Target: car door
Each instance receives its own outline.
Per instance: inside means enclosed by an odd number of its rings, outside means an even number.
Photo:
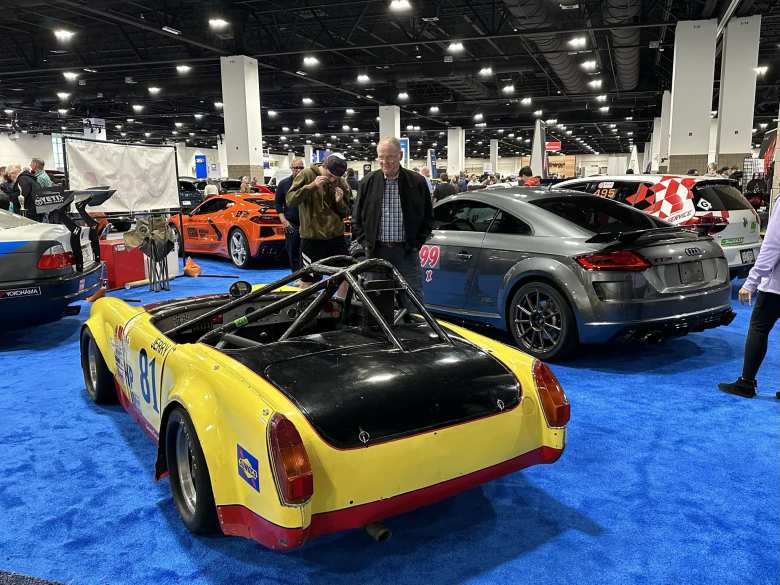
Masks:
[[[466,309],[470,312],[485,313],[495,315],[502,313],[502,308],[498,306],[499,292],[503,284],[505,275],[516,264],[529,256],[532,248],[533,231],[529,223],[501,208],[497,213],[487,232],[484,236],[477,264],[477,286],[473,288],[466,300]]]
[[[187,243],[186,248],[191,251],[209,252],[215,251],[221,247],[226,236],[218,226],[221,221],[219,214],[227,208],[233,201],[220,197],[214,197],[208,199],[193,211],[185,225]]]
[[[434,209],[435,225],[434,230],[426,245],[420,249],[420,261],[423,272],[425,302],[430,305],[450,309],[463,310],[470,288],[477,287],[477,274],[476,269],[482,240],[497,211],[495,207],[473,200],[459,199],[455,201],[444,201]]]

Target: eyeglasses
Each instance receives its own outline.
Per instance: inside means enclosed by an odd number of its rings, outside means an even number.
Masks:
[[[295,166],[290,168],[293,170],[303,170],[304,167],[302,166]]]

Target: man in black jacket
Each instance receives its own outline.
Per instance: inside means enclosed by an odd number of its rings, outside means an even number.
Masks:
[[[434,189],[433,194],[434,203],[452,195],[458,193],[458,187],[450,182],[447,173],[443,173],[439,177],[440,181]]]
[[[14,191],[11,197],[11,202],[16,213],[37,221],[41,221],[42,216],[38,214],[35,203],[35,199],[41,194],[42,188],[35,178],[28,170],[22,171],[20,165],[11,165],[7,170],[9,179],[14,182]]]
[[[290,170],[291,169],[292,174],[279,182],[276,189],[275,198],[275,208],[279,214],[280,220],[284,227],[286,248],[292,273],[299,270],[301,266],[300,245],[300,232],[299,234],[300,223],[298,207],[286,206],[286,196],[295,178],[304,169],[304,164],[303,159],[292,159]]]
[[[389,261],[398,269],[421,300],[423,300],[421,270],[418,255],[419,248],[424,244],[433,227],[433,216],[430,192],[424,177],[400,166],[402,152],[399,140],[393,137],[385,137],[378,142],[377,150],[380,169],[366,175],[359,185],[359,194],[352,214],[352,238],[365,249],[368,258],[382,258]]]

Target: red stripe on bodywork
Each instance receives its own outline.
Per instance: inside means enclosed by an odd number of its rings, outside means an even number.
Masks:
[[[304,528],[287,528],[279,526],[261,517],[242,505],[227,505],[217,507],[223,533],[252,539],[269,548],[279,550],[289,550],[302,545],[307,539],[329,533],[360,527],[434,503],[502,476],[533,465],[554,463],[561,455],[563,450],[543,446],[502,463],[453,479],[386,499],[339,510],[312,515],[310,527]]]
[[[118,401],[127,412],[144,431],[150,439],[156,443],[158,442],[158,433],[143,416],[131,401],[128,401],[120,387],[119,383],[115,378],[114,380]]]

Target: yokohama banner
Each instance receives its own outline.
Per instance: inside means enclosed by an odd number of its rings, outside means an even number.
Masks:
[[[179,208],[178,179],[174,147],[122,144],[100,141],[66,138],[64,142],[66,166],[70,189],[77,190],[100,186],[108,186],[117,192],[101,206],[90,207],[88,211],[119,212],[136,212],[174,208]]]

